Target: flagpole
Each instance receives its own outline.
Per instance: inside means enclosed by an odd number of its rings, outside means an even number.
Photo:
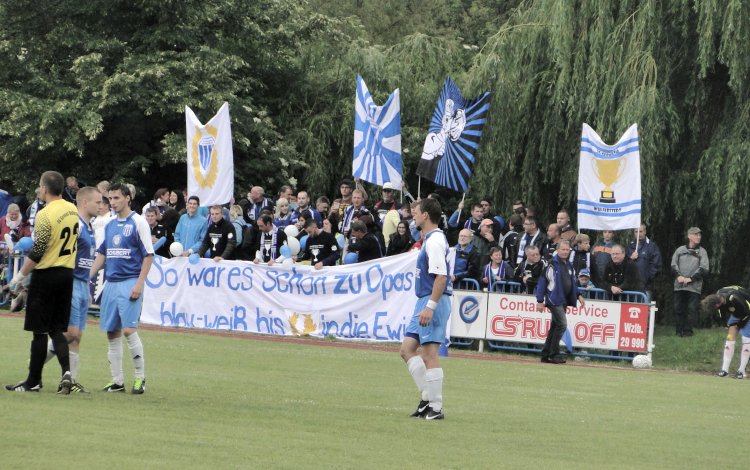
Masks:
[[[457,224],[460,220],[461,212],[461,207],[462,209],[465,198],[466,192],[464,192],[462,196],[461,203],[460,201],[459,208],[459,212],[457,220]]]
[[[420,200],[421,196],[420,197],[421,191],[421,175],[419,175],[418,178],[418,183],[417,200]]]

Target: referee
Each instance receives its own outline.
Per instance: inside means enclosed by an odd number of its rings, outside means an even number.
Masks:
[[[33,333],[28,376],[26,380],[14,385],[6,385],[7,391],[38,392],[42,387],[42,372],[47,352],[47,336],[51,339],[62,369],[62,377],[58,393],[69,394],[72,383],[70,370],[68,342],[63,334],[67,329],[71,307],[73,280],[79,224],[77,207],[61,198],[65,183],[63,176],[56,171],[48,171],[42,174],[40,181],[39,198],[46,202],[45,208],[38,213],[35,224],[35,242],[20,271],[10,284],[25,283],[27,277],[33,271],[30,279],[24,329]]]

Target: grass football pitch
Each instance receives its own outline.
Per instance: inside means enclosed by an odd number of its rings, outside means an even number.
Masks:
[[[419,400],[413,382],[395,349],[346,348],[321,345],[305,340],[280,343],[246,335],[215,336],[148,330],[141,331],[146,353],[147,391],[143,396],[97,392],[109,379],[105,338],[96,324],[89,324],[83,339],[80,382],[93,391],[86,395],[56,396],[59,368],[55,360],[46,366],[42,393],[13,393],[2,390],[0,397],[0,468],[308,468],[597,468],[738,468],[744,464],[750,383],[700,374],[614,367],[540,364],[536,360],[491,354],[444,358],[446,420],[428,422],[407,417]],[[22,331],[21,317],[0,316],[0,382],[9,384],[25,377],[30,334]],[[125,369],[128,385],[132,383],[132,366],[125,350]]]

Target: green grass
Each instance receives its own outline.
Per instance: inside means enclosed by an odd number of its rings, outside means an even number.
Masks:
[[[35,468],[375,468],[735,468],[742,464],[738,454],[750,412],[742,403],[750,383],[702,374],[665,371],[636,371],[631,368],[556,366],[494,354],[495,362],[453,357],[444,360],[446,421],[428,422],[407,418],[419,399],[411,379],[397,352],[320,346],[301,341],[292,344],[249,339],[241,335],[223,337],[171,332],[142,331],[147,363],[148,387],[145,395],[93,393],[89,395],[56,396],[55,391],[60,368],[52,362],[45,369],[45,388],[40,394],[0,393],[0,461],[3,469],[31,464]],[[25,376],[30,335],[22,330],[21,318],[0,317],[0,382],[11,383]],[[83,339],[81,383],[94,390],[109,380],[104,334],[90,324]],[[130,360],[125,360],[126,377],[132,375]]]

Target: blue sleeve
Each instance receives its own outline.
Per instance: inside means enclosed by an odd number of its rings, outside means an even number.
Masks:
[[[454,228],[458,227],[459,221],[459,217],[460,213],[457,209],[450,217],[447,223],[447,224],[450,228]]]
[[[191,247],[194,253],[198,253],[201,247],[201,245],[206,235],[208,226],[208,220],[202,220],[200,228],[198,232],[199,236],[197,237],[198,241]]]
[[[181,216],[175,229],[174,236],[174,240],[179,242],[182,243],[181,233],[184,229],[183,223],[184,219],[184,218]]]
[[[535,293],[536,295],[537,303],[543,303],[548,281],[547,276],[547,272],[550,267],[549,265],[543,270],[542,274],[539,278]]]

